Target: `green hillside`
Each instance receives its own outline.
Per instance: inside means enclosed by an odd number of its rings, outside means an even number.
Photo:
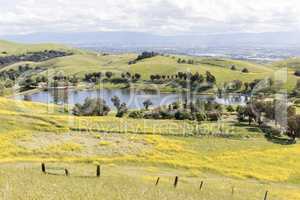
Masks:
[[[300,69],[300,58],[298,57],[294,57],[296,58],[292,58],[276,62],[272,63],[272,66],[277,68],[288,67],[286,68],[296,69]]]
[[[52,44],[24,44],[11,42],[0,40],[0,56],[17,55],[18,55],[30,52],[35,52],[47,50],[66,50],[70,51],[71,49],[72,51],[75,49],[65,46],[66,45]]]
[[[299,144],[286,146],[267,141],[256,126],[237,125],[229,119],[224,118],[222,122],[226,129],[234,131],[235,136],[226,138],[210,135],[182,137],[184,129],[190,135],[196,123],[191,122],[168,120],[151,120],[120,118],[110,116],[102,117],[76,117],[64,114],[63,109],[57,106],[10,100],[0,97],[0,120],[6,122],[0,124],[0,174],[0,186],[4,187],[9,178],[11,184],[16,185],[26,180],[33,180],[30,189],[25,199],[71,198],[76,199],[96,196],[102,198],[111,193],[124,199],[139,199],[139,194],[143,191],[145,199],[170,198],[177,200],[187,197],[195,200],[199,195],[208,200],[222,199],[226,200],[237,199],[261,199],[267,189],[270,199],[295,200],[299,199],[299,158]],[[27,185],[23,187],[19,187],[8,193],[12,199],[16,199],[26,191]],[[40,174],[40,162],[46,162],[48,172],[59,174],[54,176]],[[201,124],[203,132],[206,128],[217,130],[218,122],[208,122]],[[94,179],[95,173],[95,164],[100,164],[102,171],[100,179]],[[172,186],[175,176],[179,176],[179,184],[177,189]],[[70,171],[70,177],[64,177],[64,167]],[[199,186],[202,180],[205,185],[200,193]],[[159,185],[155,186],[157,177],[161,178]],[[72,192],[64,194],[68,187],[72,188]],[[56,188],[60,188],[58,193],[49,192]],[[170,130],[170,126],[179,130]]]

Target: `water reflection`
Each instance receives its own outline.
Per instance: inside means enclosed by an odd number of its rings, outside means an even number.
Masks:
[[[133,109],[142,108],[144,101],[150,99],[154,107],[170,104],[177,101],[182,102],[188,102],[192,101],[196,102],[198,100],[203,101],[207,101],[216,102],[220,104],[227,105],[244,105],[247,100],[247,96],[241,95],[223,95],[222,97],[218,96],[196,95],[189,95],[185,93],[157,93],[141,91],[133,91],[118,89],[111,90],[107,89],[97,90],[84,90],[80,91],[64,89],[55,89],[47,91],[42,91],[29,95],[32,101],[36,102],[47,103],[52,103],[60,105],[67,104],[73,105],[77,103],[83,103],[87,97],[94,98],[103,98],[110,107],[114,107],[110,99],[114,96],[118,96],[122,102],[126,103],[129,108]],[[24,99],[24,95],[20,95],[15,97],[17,99]]]

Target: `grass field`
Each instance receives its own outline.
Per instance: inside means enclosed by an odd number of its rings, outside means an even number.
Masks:
[[[21,102],[0,98],[0,120],[4,122],[0,124],[0,175],[0,184],[4,190],[3,195],[11,195],[11,199],[18,199],[29,187],[16,187],[17,182],[27,181],[34,183],[30,191],[24,199],[70,198],[79,199],[84,196],[101,199],[116,190],[112,195],[112,199],[139,199],[142,192],[146,199],[157,199],[158,197],[179,199],[183,198],[196,199],[200,196],[210,200],[218,198],[227,199],[232,199],[231,192],[233,185],[235,188],[234,199],[263,199],[265,189],[270,191],[270,199],[298,199],[300,179],[299,167],[300,145],[283,145],[266,140],[258,128],[235,124],[230,117],[219,124],[215,123],[208,123],[198,124],[193,122],[161,120],[136,120],[124,118],[119,119],[112,116],[104,117],[73,117],[63,113],[60,107],[27,102]],[[40,162],[46,162],[49,166],[67,167],[71,173],[71,177],[42,175],[40,171]],[[89,175],[95,173],[95,164],[101,164],[103,168],[103,178],[98,179],[72,176]],[[176,175],[180,177],[180,184],[176,190],[172,188],[172,181]],[[199,184],[201,180],[205,180],[205,190],[199,193]],[[154,187],[155,180],[159,175],[162,179],[159,187]],[[221,126],[225,134],[217,136]],[[56,190],[57,194],[49,192]]]
[[[203,199],[214,200],[216,199],[229,200],[235,199],[240,200],[248,200],[263,199],[267,189],[269,192],[268,199],[282,200],[299,198],[298,188],[294,185],[286,186],[286,184],[270,183],[264,183],[257,181],[247,181],[217,176],[213,174],[194,172],[194,174],[180,170],[175,170],[171,168],[144,167],[108,165],[102,165],[101,178],[95,178],[95,165],[60,163],[53,163],[46,165],[50,168],[61,168],[62,170],[48,170],[51,172],[62,174],[62,176],[43,175],[40,171],[40,164],[22,163],[17,164],[5,164],[0,166],[0,185],[1,189],[0,194],[3,199],[22,199],[26,200],[37,199],[75,199],[131,199],[147,199],[151,200],[162,199]],[[179,176],[179,182],[176,190],[173,185],[175,175]],[[67,168],[70,172],[70,177],[63,176],[63,168]],[[158,176],[160,177],[159,185],[155,186],[155,183]],[[201,192],[199,186],[201,181],[204,182]]]

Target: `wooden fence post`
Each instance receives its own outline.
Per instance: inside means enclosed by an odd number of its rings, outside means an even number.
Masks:
[[[69,176],[69,172],[68,169],[65,169],[65,175],[68,176]]]
[[[203,185],[203,183],[205,182],[201,181],[199,189],[200,189],[201,192]]]
[[[178,176],[176,176],[174,182],[174,186],[176,189],[178,182],[178,178],[179,180]]]
[[[42,172],[45,173],[46,173],[46,168],[44,163],[42,163],[41,166]]]
[[[99,177],[100,177],[101,172],[100,165],[97,165],[96,176]]]
[[[265,192],[264,200],[267,200],[268,195],[268,191]]]
[[[159,182],[160,178],[161,177],[158,177],[155,185],[157,186]]]

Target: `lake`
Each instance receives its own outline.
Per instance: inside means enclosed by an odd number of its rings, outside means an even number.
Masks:
[[[73,105],[77,103],[83,103],[87,97],[94,98],[103,98],[110,107],[114,107],[110,99],[114,96],[118,96],[122,102],[127,104],[128,108],[133,109],[143,108],[143,101],[150,99],[153,104],[153,107],[159,107],[157,106],[167,105],[174,102],[179,101],[183,102],[186,98],[187,94],[175,93],[156,93],[141,91],[132,91],[119,89],[83,90],[79,90],[81,91],[66,89],[54,89],[56,90],[42,91],[28,95],[27,96],[32,102],[50,103],[59,104],[57,105],[69,104]],[[247,100],[247,97],[243,95],[230,95],[222,97],[218,97],[203,95],[194,95],[194,99],[199,99],[205,101],[213,101],[220,104],[227,105],[244,105]],[[20,100],[24,100],[24,95],[16,95],[14,99]]]

